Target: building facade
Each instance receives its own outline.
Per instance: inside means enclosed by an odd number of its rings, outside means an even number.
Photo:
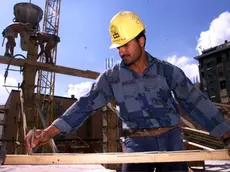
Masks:
[[[226,41],[225,40],[224,44],[202,51],[202,55],[195,57],[196,61],[197,59],[199,63],[200,85],[200,88],[205,94],[212,102],[221,103],[229,103],[230,91],[230,42]]]
[[[62,153],[70,153],[74,152],[83,153],[88,153],[103,152],[103,112],[102,110],[98,110],[96,113],[86,120],[80,128],[74,133],[67,135],[64,137],[57,137],[54,139],[59,152]],[[23,130],[23,126],[22,117],[20,117],[20,92],[16,90],[12,90],[12,91],[6,103],[5,107],[7,110],[5,114],[4,129],[4,138],[3,140],[7,141],[7,154],[18,154],[25,153],[24,141]],[[61,115],[77,100],[73,97],[69,98],[57,96],[54,97],[54,120]],[[27,122],[28,124],[29,115],[35,115],[33,114],[27,114]],[[42,127],[41,122],[38,126]]]

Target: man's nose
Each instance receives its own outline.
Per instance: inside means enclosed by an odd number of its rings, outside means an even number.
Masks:
[[[120,54],[124,54],[126,51],[126,46],[122,46],[118,47],[118,49]]]

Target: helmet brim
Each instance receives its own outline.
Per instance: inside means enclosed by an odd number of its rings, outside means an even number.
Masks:
[[[114,43],[110,46],[110,49],[117,48],[122,46],[126,44],[132,40],[134,38],[128,39],[121,42],[120,40],[120,44]]]
[[[112,49],[120,47],[122,45],[117,44],[113,44],[108,48],[111,49]]]

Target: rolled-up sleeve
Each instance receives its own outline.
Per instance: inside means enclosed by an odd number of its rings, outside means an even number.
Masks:
[[[174,94],[176,99],[182,107],[191,118],[195,121],[204,129],[209,132],[210,132],[211,135],[221,138],[226,132],[230,131],[230,126],[224,118],[223,114],[222,113],[199,89],[194,86],[190,80],[189,80],[181,69],[175,66],[171,65],[167,65],[165,69],[168,76],[168,82]]]
[[[83,123],[86,119],[88,119],[91,114],[101,108],[105,105],[112,99],[113,99],[113,95],[111,90],[105,73],[103,73],[98,77],[96,81],[92,86],[91,91],[90,89],[89,93],[82,97],[67,109],[65,113],[54,121],[52,124],[53,125],[58,128],[61,132],[61,134],[68,134],[78,129]]]

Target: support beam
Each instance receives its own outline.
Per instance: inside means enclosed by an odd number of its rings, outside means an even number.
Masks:
[[[46,64],[47,63],[36,62],[29,60],[22,59],[16,58],[12,60],[11,64],[11,65],[16,66],[23,66],[27,64],[31,66],[32,67],[36,68],[38,71],[39,69],[41,70],[53,72],[57,73],[62,74],[68,75],[81,77],[91,79],[96,79],[99,75],[100,73],[88,70],[83,70],[66,67],[62,66]],[[0,64],[9,64],[10,60],[12,59],[8,58],[10,57],[0,56]]]
[[[128,153],[93,153],[87,154],[89,153],[79,154],[43,154],[21,155],[6,155],[5,162],[4,160],[4,165],[37,165],[60,164],[111,164],[134,163],[143,163],[174,162],[179,162],[184,161],[189,162],[194,161],[217,160],[230,160],[230,157],[226,149],[221,149],[223,150],[205,151],[195,150],[189,151],[161,152],[150,152]]]

